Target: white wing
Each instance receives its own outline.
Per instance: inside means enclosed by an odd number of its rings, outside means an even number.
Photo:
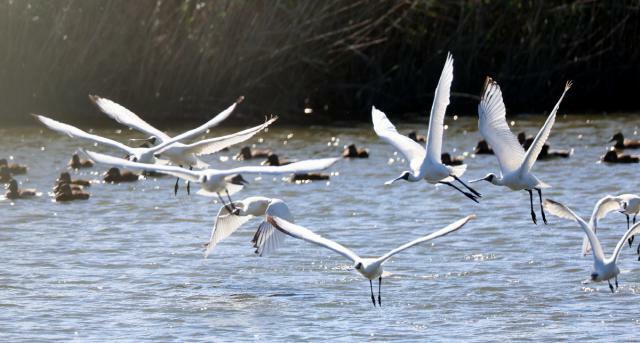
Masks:
[[[268,217],[268,221],[279,230],[293,237],[310,242],[334,251],[349,259],[354,263],[360,260],[359,256],[349,249],[333,241],[326,239],[321,236],[314,233],[310,230],[298,225],[289,222],[281,218],[275,217]]]
[[[209,242],[205,246],[205,250],[204,257],[207,258],[209,254],[215,247],[218,243],[236,231],[241,226],[252,218],[252,215],[243,216],[233,215],[227,210],[227,206],[222,206],[218,213],[211,235]]]
[[[622,209],[621,203],[621,199],[608,195],[599,200],[594,207],[589,223],[593,229],[595,234],[597,231],[598,220],[605,217],[610,212]],[[587,235],[583,238],[582,253],[584,255],[588,254],[591,248],[589,242]]]
[[[527,151],[522,164],[522,172],[529,172],[532,168],[537,159],[539,154],[548,138],[552,127],[555,121],[556,115],[557,112],[566,92],[569,90],[572,84],[570,80],[566,85],[564,91],[548,117],[545,123],[536,136],[533,141],[531,145]]]
[[[89,158],[95,162],[115,166],[132,170],[149,171],[154,171],[170,175],[193,182],[200,182],[200,178],[202,174],[202,171],[193,171],[176,166],[153,164],[149,164],[134,162],[124,159],[90,151],[83,151]]]
[[[394,125],[389,121],[384,113],[376,108],[372,106],[372,120],[376,134],[400,151],[410,163],[410,168],[415,171],[418,171],[426,155],[426,150],[419,144],[408,137],[398,133]]]
[[[191,153],[202,155],[212,154],[232,145],[244,142],[277,120],[277,117],[274,117],[262,124],[236,133],[229,135],[208,139],[186,145],[185,148]]]
[[[151,148],[155,151],[160,151],[164,148],[174,143],[184,139],[190,138],[199,134],[204,133],[208,129],[217,125],[228,117],[232,113],[236,106],[237,102],[232,105],[226,109],[204,124],[194,129],[187,131],[168,140],[163,142],[160,144]]]
[[[252,241],[256,250],[256,254],[262,256],[273,253],[279,246],[281,246],[286,236],[285,234],[278,230],[265,219],[260,225]],[[282,218],[289,222],[293,222],[293,218],[286,203],[279,199],[272,199],[266,210],[266,216],[272,216]]]
[[[429,122],[429,129],[427,134],[426,147],[426,156],[434,162],[441,163],[442,144],[444,125],[444,120],[446,109],[450,101],[450,89],[453,78],[453,58],[449,52],[440,77],[439,82],[435,91],[434,99],[431,110]]]
[[[604,254],[600,242],[591,228],[588,223],[587,223],[570,209],[566,206],[562,204],[549,199],[545,199],[544,204],[544,209],[550,213],[561,218],[567,219],[578,222],[580,226],[584,231],[588,238],[593,249],[594,260],[603,261],[604,259]]]
[[[68,135],[70,137],[80,138],[84,139],[101,144],[107,145],[113,147],[123,150],[129,154],[133,153],[135,149],[116,141],[100,136],[91,134],[84,131],[73,126],[59,122],[44,116],[34,114],[35,117],[46,126],[51,129],[58,132]]]
[[[168,135],[152,126],[143,120],[138,116],[123,106],[108,99],[102,98],[94,95],[90,95],[89,98],[98,106],[101,111],[113,119],[122,124],[142,132],[150,136],[155,136],[159,141],[161,143],[170,139]]]
[[[388,259],[394,255],[398,253],[414,246],[421,243],[440,237],[457,230],[464,226],[467,222],[475,217],[475,215],[470,215],[453,223],[435,232],[423,237],[416,239],[397,248],[380,257],[376,261],[383,263]]]
[[[491,146],[499,162],[502,173],[504,175],[516,170],[521,166],[525,153],[517,138],[511,131],[506,121],[506,111],[500,88],[491,78],[487,78],[483,95],[478,107],[479,121],[479,129],[482,136]]]
[[[303,173],[312,172],[328,168],[341,158],[325,158],[323,159],[313,159],[296,162],[282,166],[246,166],[225,170],[219,170],[220,174],[228,175],[242,173],[257,173],[272,174],[295,173]]]
[[[640,233],[640,223],[636,223],[625,233],[617,244],[615,248],[611,257],[611,258],[614,262],[615,263],[622,249],[629,237]]]

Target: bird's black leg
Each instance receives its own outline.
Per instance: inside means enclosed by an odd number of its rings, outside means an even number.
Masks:
[[[626,218],[627,222],[627,230],[631,229],[630,228],[630,219],[629,215],[625,213]],[[633,238],[633,236],[628,238],[628,243],[630,247],[632,246]]]
[[[439,183],[448,185],[448,186],[452,187],[462,193],[470,199],[477,203],[479,203],[478,201],[473,194],[466,192],[462,190],[453,184],[449,182],[444,181],[440,181]]]
[[[236,207],[231,198],[230,199],[230,195],[228,191],[228,190],[225,189],[226,194],[229,201],[229,203],[232,209],[235,210],[236,208]]]
[[[533,209],[533,197],[532,190],[527,190],[530,196],[530,201],[531,217],[534,224],[537,224],[536,215]]]
[[[640,255],[640,245],[639,243],[637,250],[637,254]],[[639,259],[640,261],[640,257],[639,255]]]
[[[543,221],[545,225],[548,224],[546,218],[543,206],[542,196],[541,193],[541,189],[538,188],[537,191],[539,196],[540,206],[541,211],[542,215]]]
[[[371,297],[374,307],[376,306],[375,298],[374,295],[372,285],[372,280],[370,280],[370,287],[371,293]]]
[[[218,196],[219,200],[224,207],[226,208],[229,213],[233,213],[233,209],[230,208],[228,204],[227,205],[221,196],[219,192],[216,192],[217,196]]]
[[[619,286],[618,285],[618,280],[616,275],[615,278],[615,287],[617,290]]]
[[[379,280],[379,285],[378,300],[378,304],[381,308],[381,286],[382,278],[380,275]]]
[[[181,179],[177,178],[176,181],[174,188],[174,196],[178,195],[177,194],[177,193],[179,186],[179,180]],[[182,165],[179,166],[182,167]]]
[[[454,179],[460,183],[466,188],[470,191],[475,195],[478,197],[481,197],[481,194],[471,187],[469,186],[461,180],[461,179],[454,175],[451,175]]]
[[[614,288],[610,281],[611,280],[608,280],[608,284],[610,289],[613,294],[614,292]]]
[[[187,180],[187,194],[190,195],[190,181]],[[193,167],[191,166],[189,166],[189,170],[192,170]]]

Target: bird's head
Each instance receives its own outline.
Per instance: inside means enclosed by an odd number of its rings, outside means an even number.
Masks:
[[[591,274],[591,280],[593,281],[597,281],[598,279],[598,274],[594,272],[594,273]]]
[[[404,171],[398,178],[385,182],[386,185],[391,184],[399,180],[403,180],[408,181],[411,175],[411,172],[409,171]]]
[[[362,270],[364,267],[362,262],[359,262],[355,264],[354,268],[357,270]]]
[[[485,177],[478,179],[469,181],[469,183],[475,183],[481,181],[487,181],[493,184],[495,184],[497,177],[495,174],[491,173],[490,173],[485,176]]]
[[[618,142],[623,143],[624,141],[624,137],[622,133],[621,132],[617,132],[619,133],[614,134],[610,140],[609,142]]]

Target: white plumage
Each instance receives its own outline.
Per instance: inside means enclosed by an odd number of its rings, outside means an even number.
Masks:
[[[452,187],[472,200],[476,202],[480,194],[465,184],[458,178],[466,171],[466,165],[452,167],[444,165],[441,161],[444,120],[446,109],[449,103],[451,85],[453,78],[453,57],[448,54],[436,89],[431,111],[427,136],[425,147],[399,133],[383,112],[372,106],[372,120],[375,133],[401,152],[409,162],[410,170],[404,172],[397,178],[385,183],[389,184],[401,180],[416,182],[423,180],[433,184],[445,184]],[[452,184],[455,179],[471,192],[469,193]]]
[[[244,224],[255,217],[265,216],[265,218],[260,224],[252,240],[253,245],[256,249],[255,253],[260,256],[267,255],[275,251],[282,243],[286,235],[274,228],[266,219],[269,216],[276,216],[284,219],[290,222],[294,220],[285,202],[279,199],[259,196],[255,196],[246,198],[242,200],[233,202],[233,208],[236,210],[229,211],[229,207],[223,206],[219,211],[211,235],[209,242],[205,245],[205,259],[218,243],[233,233]]]
[[[491,173],[481,179],[470,181],[472,183],[483,180],[488,181],[495,185],[505,186],[513,190],[527,190],[530,196],[531,214],[533,222],[537,223],[536,217],[533,207],[533,190],[537,190],[540,200],[540,206],[544,223],[547,223],[542,203],[542,197],[541,188],[551,187],[537,178],[531,171],[534,164],[544,144],[548,138],[561,102],[572,84],[570,81],[566,83],[564,91],[548,117],[545,123],[536,136],[526,153],[519,143],[516,136],[511,132],[506,120],[506,112],[500,88],[497,83],[490,78],[487,78],[481,100],[478,106],[479,122],[479,129],[482,136],[492,147],[500,166],[500,176]]]
[[[549,199],[544,200],[544,206],[550,213],[559,217],[571,220],[576,221],[584,231],[587,236],[592,248],[594,263],[593,270],[591,274],[591,280],[598,282],[607,280],[609,284],[610,290],[614,293],[614,288],[610,281],[613,277],[615,279],[616,289],[618,286],[617,276],[620,272],[617,263],[617,259],[626,240],[631,236],[640,232],[640,223],[636,224],[626,231],[619,241],[610,257],[605,257],[601,244],[590,224],[586,222],[566,206],[562,204]]]
[[[378,277],[379,283],[379,292],[383,271],[383,264],[392,256],[416,245],[440,237],[457,230],[464,226],[467,222],[476,216],[470,215],[451,224],[431,234],[421,237],[392,250],[385,254],[377,258],[362,258],[352,251],[340,244],[316,234],[310,230],[301,226],[292,223],[282,218],[276,217],[268,216],[268,221],[272,223],[277,229],[291,236],[326,248],[340,254],[354,263],[354,268],[362,275],[370,281],[371,293],[371,298],[374,305],[376,304],[372,287],[372,280]],[[378,302],[381,306],[380,292],[378,295]]]

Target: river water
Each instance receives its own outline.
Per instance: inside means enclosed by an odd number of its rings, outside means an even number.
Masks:
[[[249,242],[260,220],[255,218],[217,246],[208,259],[204,259],[202,244],[208,240],[219,205],[210,198],[186,194],[183,183],[177,197],[173,195],[174,178],[151,178],[131,184],[92,184],[90,201],[54,203],[48,193],[72,153],[80,147],[121,155],[104,147],[95,147],[39,127],[0,129],[0,155],[30,166],[29,174],[16,177],[24,188],[36,188],[44,194],[32,200],[0,201],[0,340],[7,341],[73,340],[80,341],[242,341],[391,341],[574,340],[638,340],[640,268],[634,249],[624,248],[620,258],[620,289],[612,295],[606,283],[582,284],[590,275],[593,258],[580,256],[582,233],[577,224],[548,215],[549,226],[530,222],[528,195],[484,183],[476,184],[483,197],[478,205],[449,189],[428,184],[399,182],[385,187],[384,181],[398,176],[407,164],[373,133],[370,123],[350,128],[323,127],[285,128],[278,123],[250,141],[258,147],[270,147],[279,155],[297,159],[336,156],[350,142],[370,149],[370,159],[342,160],[332,168],[332,180],[293,185],[283,177],[247,178],[251,183],[233,198],[260,195],[285,199],[299,224],[347,246],[363,256],[376,256],[474,212],[478,217],[457,232],[398,254],[384,266],[389,275],[383,279],[381,308],[371,306],[368,281],[355,272],[342,255],[289,237],[284,247],[269,257],[256,257]],[[553,148],[574,148],[572,158],[537,162],[533,171],[552,187],[543,196],[566,203],[586,218],[599,198],[607,194],[638,192],[637,165],[606,165],[598,162],[612,134],[621,129],[630,137],[637,133],[637,117],[620,115],[580,116],[559,116],[549,140]],[[447,119],[444,150],[466,155],[468,167],[464,180],[499,171],[495,156],[473,156],[472,151],[479,137],[475,118]],[[601,222],[599,235],[608,254],[627,227],[624,215],[615,212]],[[515,117],[512,130],[535,134],[545,119],[540,116]],[[220,168],[259,162],[231,160],[239,146],[205,159]],[[121,140],[140,136],[131,130],[95,129],[95,133]],[[72,173],[73,177],[100,180],[105,165]],[[416,129],[425,134],[425,124],[397,125],[401,133]],[[211,134],[227,134],[235,129],[222,126]]]

